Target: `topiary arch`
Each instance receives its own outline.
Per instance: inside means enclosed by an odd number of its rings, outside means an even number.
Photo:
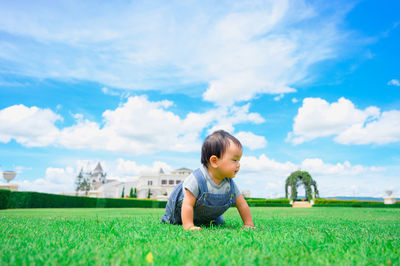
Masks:
[[[291,193],[290,198],[293,200],[297,199],[297,188],[301,185],[303,184],[305,188],[306,195],[306,199],[310,201],[313,197],[312,196],[312,185],[314,188],[315,197],[319,197],[319,193],[317,188],[316,181],[314,181],[309,173],[305,171],[296,171],[292,173],[291,173],[287,179],[286,178],[286,183],[285,188],[286,198],[288,198],[288,188],[290,185],[291,189]]]

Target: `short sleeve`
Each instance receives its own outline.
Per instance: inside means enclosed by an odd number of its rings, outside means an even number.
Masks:
[[[196,198],[198,198],[199,192],[199,188],[198,183],[193,173],[192,173],[184,180],[182,188],[183,190],[184,195],[186,191],[185,191],[186,189],[190,191]]]
[[[241,191],[240,193],[238,186],[237,187],[236,183],[233,182],[233,179],[232,181],[234,185],[235,194],[235,198],[237,198],[240,194],[241,196]]]

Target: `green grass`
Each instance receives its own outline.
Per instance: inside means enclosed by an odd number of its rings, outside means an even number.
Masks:
[[[111,265],[147,265],[146,257],[151,251],[155,265],[247,265],[284,264],[309,265],[313,264],[322,265],[332,264],[357,265],[370,264],[379,265],[400,264],[400,209],[338,208],[321,208],[304,209],[282,208],[251,208],[257,229],[248,231],[241,229],[242,223],[236,209],[232,208],[224,215],[228,223],[224,228],[205,227],[199,232],[184,232],[182,227],[158,223],[164,209],[40,209],[6,210],[0,211],[0,265],[64,265],[68,264]]]

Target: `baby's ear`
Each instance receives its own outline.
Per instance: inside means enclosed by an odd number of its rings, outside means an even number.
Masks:
[[[218,157],[214,155],[213,154],[210,158],[209,162],[210,166],[214,168],[217,167],[218,159]]]

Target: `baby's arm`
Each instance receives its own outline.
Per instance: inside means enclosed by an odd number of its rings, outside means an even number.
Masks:
[[[244,227],[249,228],[255,228],[254,225],[249,207],[246,201],[243,196],[244,195],[239,195],[236,199],[236,203],[235,205],[243,221],[244,225]]]
[[[194,213],[193,209],[196,202],[196,197],[190,191],[186,189],[182,205],[181,215],[183,227],[186,230],[201,230],[201,228],[199,227],[194,226],[193,218],[194,214]]]

